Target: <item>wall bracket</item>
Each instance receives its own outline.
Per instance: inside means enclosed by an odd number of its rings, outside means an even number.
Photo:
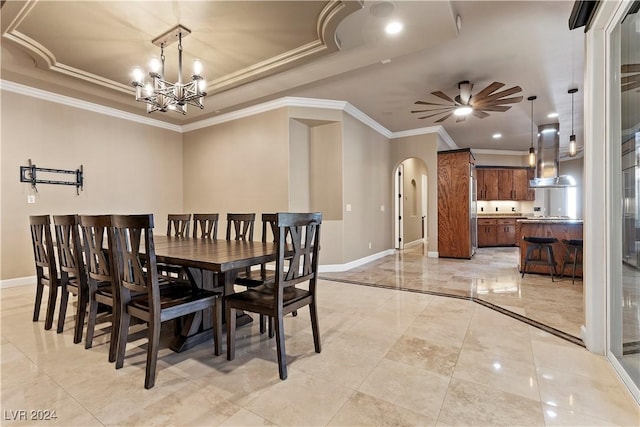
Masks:
[[[25,182],[30,183],[32,188],[37,192],[36,184],[72,185],[76,187],[76,192],[79,196],[79,191],[83,189],[83,167],[81,164],[79,169],[73,170],[69,170],[45,168],[36,167],[36,165],[32,163],[30,158],[28,166],[20,166],[20,182]],[[68,174],[76,176],[74,180],[62,180],[40,179],[37,178],[37,172],[40,172],[56,174]]]

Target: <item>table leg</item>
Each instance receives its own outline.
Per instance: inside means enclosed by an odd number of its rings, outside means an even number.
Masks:
[[[181,323],[182,327],[175,330],[176,335],[169,347],[176,352],[183,352],[205,341],[213,339],[213,331],[211,322],[212,316],[211,309],[207,309],[202,312],[193,313],[184,317]],[[211,271],[194,268],[187,268],[187,275],[190,281],[200,288],[211,290],[217,290],[222,291],[224,295],[234,292],[233,286],[237,273],[235,272],[215,273]],[[253,320],[250,316],[243,312],[238,311],[236,319],[236,327],[240,327],[249,323]],[[224,299],[223,301],[223,313],[224,311]]]

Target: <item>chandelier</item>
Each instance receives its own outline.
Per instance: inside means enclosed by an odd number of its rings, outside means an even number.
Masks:
[[[144,71],[138,66],[133,71],[133,78],[132,85],[136,91],[136,101],[146,102],[148,114],[157,111],[166,112],[170,110],[186,114],[188,104],[203,109],[203,101],[205,95],[206,82],[201,75],[202,69],[202,63],[197,58],[194,62],[191,81],[183,84],[182,77],[182,38],[190,34],[190,30],[179,25],[153,40],[152,43],[161,48],[160,61],[155,59],[151,62],[149,76],[152,80],[145,82]],[[171,83],[165,80],[165,63],[164,48],[178,40],[178,79],[176,83]]]

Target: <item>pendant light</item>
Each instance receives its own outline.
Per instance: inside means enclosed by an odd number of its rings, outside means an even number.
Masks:
[[[574,157],[576,155],[577,151],[576,141],[576,137],[574,133],[574,95],[578,90],[577,88],[573,88],[568,90],[571,95],[572,102],[571,125],[571,134],[569,140],[569,153],[568,153],[570,157]]]
[[[534,135],[533,114],[533,101],[538,98],[536,97],[538,96],[529,96],[531,97],[527,97],[528,101],[531,101],[531,145],[529,151],[528,161],[529,167],[534,168],[536,165],[536,155],[535,150],[533,144]]]

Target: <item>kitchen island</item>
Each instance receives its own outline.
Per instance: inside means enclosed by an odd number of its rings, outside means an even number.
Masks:
[[[559,241],[552,245],[557,275],[560,275],[566,253],[566,247],[561,240],[579,239],[583,239],[583,220],[578,220],[556,217],[538,217],[540,218],[518,219],[516,223],[516,233],[517,239],[520,243],[519,271],[522,272],[527,246],[527,244],[521,241],[525,237],[554,237]],[[530,273],[549,274],[548,266],[542,265],[531,265],[528,269]],[[582,268],[578,266],[575,273],[575,277],[582,277]],[[568,265],[565,274],[571,276],[571,269]]]

